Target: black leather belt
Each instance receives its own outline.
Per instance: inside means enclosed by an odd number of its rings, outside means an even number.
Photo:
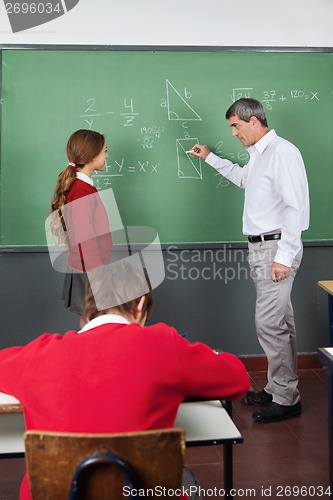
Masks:
[[[277,240],[281,239],[281,233],[276,233],[274,234],[268,234],[264,235],[252,236],[253,235],[248,236],[248,241],[251,243],[257,243],[262,241]]]

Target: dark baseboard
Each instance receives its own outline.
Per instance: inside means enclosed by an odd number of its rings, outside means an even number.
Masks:
[[[239,356],[248,371],[267,371],[267,361],[266,356],[262,355],[254,355],[248,356]],[[323,368],[322,364],[319,362],[317,353],[303,353],[298,355],[298,369],[314,369]]]

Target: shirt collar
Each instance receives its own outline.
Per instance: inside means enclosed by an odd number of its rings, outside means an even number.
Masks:
[[[76,172],[76,178],[85,182],[91,185],[92,186],[94,186],[94,182],[92,178],[91,178],[85,174],[81,172]]]
[[[79,331],[78,332],[79,334],[94,328],[102,325],[111,323],[114,324],[130,324],[130,323],[125,317],[115,314],[104,314],[93,319],[89,322]]]
[[[257,150],[260,154],[262,154],[269,144],[271,142],[278,136],[273,128],[272,130],[268,131],[257,143],[249,148],[249,150],[253,150],[253,149]]]

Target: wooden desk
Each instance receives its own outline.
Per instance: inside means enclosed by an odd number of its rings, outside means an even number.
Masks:
[[[327,348],[318,348],[318,356],[319,360],[323,365],[327,367],[328,385],[328,419],[329,449],[329,474],[331,491],[333,491],[333,395],[332,391],[333,387],[333,347]]]
[[[328,296],[328,344],[329,346],[333,346],[333,280],[328,280],[324,281],[319,281],[317,285],[327,292]]]
[[[231,498],[231,491],[233,487],[233,444],[242,443],[243,439],[239,431],[233,422],[228,412],[224,407],[221,402],[217,401],[184,402],[180,405],[175,424],[175,427],[180,427],[184,429],[186,434],[186,446],[191,447],[191,446],[224,445],[224,488],[226,493],[225,498]],[[11,397],[0,393],[0,458],[24,457],[24,446],[23,437],[25,430],[25,425],[21,406],[18,401]]]

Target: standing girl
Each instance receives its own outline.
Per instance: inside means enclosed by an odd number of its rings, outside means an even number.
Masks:
[[[106,143],[103,135],[97,132],[89,130],[78,130],[71,135],[67,144],[67,155],[69,163],[66,169],[59,174],[51,206],[53,216],[52,231],[61,243],[66,243],[69,252],[67,272],[65,276],[62,298],[71,311],[81,315],[83,310],[83,301],[87,277],[86,272],[110,262],[112,241],[108,217],[92,178],[93,171],[103,171],[105,162],[108,157]]]

